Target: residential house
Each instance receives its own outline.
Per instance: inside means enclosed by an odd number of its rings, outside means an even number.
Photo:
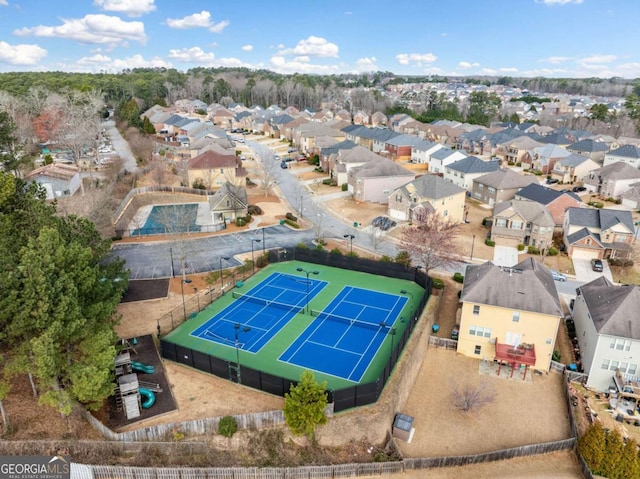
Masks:
[[[624,145],[605,154],[604,158],[603,167],[618,162],[623,162],[637,169],[640,169],[640,147],[633,145]]]
[[[422,140],[421,142],[417,142],[416,144],[412,146],[411,157],[411,162],[413,163],[428,164],[431,156],[434,152],[440,149],[444,148],[444,145],[430,141]]]
[[[510,169],[502,168],[494,172],[483,175],[473,180],[473,184],[471,192],[471,196],[481,202],[492,206],[497,203],[513,199],[518,191],[531,184],[538,183],[537,177],[533,175],[522,175]]]
[[[208,116],[211,121],[216,125],[222,128],[233,128],[236,114],[227,109],[220,105],[214,109],[208,109]]]
[[[619,372],[624,381],[640,381],[640,372],[638,368],[640,363],[640,323],[635,320],[640,309],[640,288],[636,285],[615,285],[602,276],[578,288],[572,311],[581,358],[582,369],[588,375],[586,386],[602,392],[607,392],[612,388],[616,390],[614,377]]]
[[[338,154],[340,150],[348,150],[356,147],[356,144],[349,140],[345,140],[322,148],[319,153],[319,158],[320,166],[325,172],[329,172],[333,171],[333,167],[335,164],[335,158]]]
[[[570,257],[587,259],[600,258],[625,259],[629,258],[632,252],[632,244],[634,240],[634,225],[632,216],[630,211],[590,208],[568,208],[565,214],[565,220],[563,226],[563,240],[567,252]]]
[[[636,183],[629,186],[631,187],[621,195],[621,204],[631,209],[637,210],[640,209],[640,183]]]
[[[532,257],[512,267],[498,267],[491,262],[467,266],[461,296],[462,308],[457,352],[478,359],[508,363],[513,367],[530,366],[541,371],[549,370],[560,322],[564,315],[554,281],[548,269]]]
[[[513,199],[505,202],[497,203],[494,207],[490,239],[498,246],[516,247],[521,244],[541,249],[552,246],[554,226],[554,221],[548,210],[542,205],[534,201]]]
[[[211,212],[211,217],[214,224],[226,224],[234,221],[238,218],[247,216],[248,204],[248,197],[245,187],[226,182],[212,195],[208,197],[209,208]]]
[[[343,141],[346,137],[344,133],[339,130],[322,123],[308,122],[306,123],[302,123],[292,129],[292,136],[290,139],[303,152],[311,152],[315,147],[315,137],[333,137],[335,142]]]
[[[498,144],[494,155],[507,163],[513,163],[511,164],[521,163],[522,157],[529,151],[541,146],[543,144],[527,136],[523,135]]]
[[[462,223],[464,219],[464,213],[466,190],[436,175],[425,174],[393,191],[390,195],[388,201],[388,213],[391,218],[401,221],[420,221],[425,211],[434,211],[445,219],[454,223]]]
[[[543,206],[551,214],[555,227],[561,227],[564,222],[566,210],[571,207],[580,207],[584,205],[581,199],[577,194],[567,190],[557,190],[543,186],[537,183],[534,183],[527,186],[516,193],[515,199],[533,201]]]
[[[462,133],[457,137],[456,149],[465,151],[471,155],[491,155],[491,144],[488,138],[489,134],[494,133],[495,129],[489,130],[485,128],[478,128],[478,129]]]
[[[370,124],[369,116],[366,112],[362,111],[357,111],[353,116],[353,123],[359,125],[366,125]]]
[[[552,144],[548,144],[546,145],[537,147],[532,149],[532,156],[531,169],[539,171],[544,175],[550,175],[550,174],[554,167],[556,162],[571,155],[571,152],[560,146]]]
[[[381,111],[377,111],[372,114],[371,119],[371,125],[374,127],[386,127],[388,123],[388,119],[386,115],[382,112]]]
[[[428,162],[428,171],[435,174],[445,175],[444,174],[446,166],[466,157],[464,152],[446,147],[443,147],[433,152],[429,157]]]
[[[370,202],[384,204],[388,203],[388,198],[391,192],[413,180],[416,176],[412,171],[408,170],[388,159],[379,157],[379,159],[368,162],[358,167],[350,169],[348,173],[348,189],[353,195],[354,200],[362,202]]]
[[[444,178],[456,185],[463,188],[468,191],[471,191],[473,184],[473,180],[478,178],[486,174],[497,171],[499,168],[500,162],[496,160],[494,161],[486,161],[474,156],[468,156],[452,163],[445,167]]]
[[[37,168],[24,177],[26,182],[35,182],[42,186],[46,192],[46,199],[49,200],[66,197],[73,196],[81,186],[80,169],[74,165],[67,165],[60,163],[53,163]]]
[[[566,149],[572,153],[586,157],[601,165],[603,163],[605,155],[609,150],[609,145],[606,143],[601,141],[597,141],[593,139],[584,139],[568,145]]]
[[[233,184],[238,185],[245,181],[246,171],[242,166],[240,159],[234,155],[228,154],[222,154],[217,151],[208,150],[192,158],[187,161],[187,173],[189,185],[202,185],[208,189],[218,188],[228,182]]]
[[[603,198],[608,198],[619,199],[624,192],[631,188],[632,185],[640,181],[640,170],[624,162],[615,162],[591,171],[583,180],[583,184],[587,188],[589,192],[596,194]]]
[[[581,183],[585,177],[589,175],[590,172],[600,167],[595,161],[584,156],[573,153],[556,161],[550,173],[551,178],[556,179],[561,183],[567,183],[571,184],[576,183]]]
[[[382,157],[361,146],[356,146],[352,148],[345,148],[338,150],[338,152],[330,157],[329,172],[332,178],[336,180],[339,185],[348,183],[349,172],[353,169],[361,166],[369,162],[380,160]]]
[[[406,161],[411,159],[412,147],[422,141],[416,135],[400,134],[385,141],[384,149],[389,155],[390,159],[401,161]]]

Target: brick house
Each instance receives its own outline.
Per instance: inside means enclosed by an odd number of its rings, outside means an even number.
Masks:
[[[556,227],[561,227],[564,221],[566,209],[573,207],[581,207],[583,204],[579,196],[571,191],[561,191],[546,187],[539,184],[532,184],[516,192],[515,199],[522,200],[528,200],[536,202],[545,207],[552,217]]]

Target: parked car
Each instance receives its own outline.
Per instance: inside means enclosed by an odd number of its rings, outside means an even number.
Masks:
[[[550,270],[552,277],[555,281],[565,282],[567,279],[566,275],[563,274],[555,270]]]
[[[592,270],[596,272],[603,272],[603,264],[601,260],[599,259],[592,259],[591,262]]]
[[[280,164],[280,167],[283,169],[288,169],[288,163],[286,161],[282,161]]]
[[[289,147],[291,148],[288,148],[287,153],[292,153],[297,151],[297,149],[293,147]]]
[[[573,192],[581,192],[586,191],[587,188],[583,186],[577,186],[572,189]]]
[[[455,325],[451,332],[451,339],[454,340],[458,340],[459,336],[459,325]]]
[[[280,159],[281,159],[279,155],[274,155],[273,159],[276,161],[280,161]]]
[[[559,182],[559,180],[554,178],[549,178],[546,180],[546,184],[555,184]]]
[[[394,227],[397,223],[393,220],[385,216],[379,216],[373,219],[372,222],[372,226],[380,228],[382,231],[386,231]]]

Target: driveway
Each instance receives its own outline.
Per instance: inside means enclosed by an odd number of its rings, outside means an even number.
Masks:
[[[612,274],[608,262],[605,260],[602,261],[603,265],[603,272],[596,272],[592,270],[590,259],[572,258],[576,279],[581,282],[587,283],[604,275],[607,279],[613,283]]]
[[[509,267],[514,266],[519,263],[518,257],[518,253],[517,249],[513,247],[501,246],[495,246],[494,253],[493,263],[498,266]]]

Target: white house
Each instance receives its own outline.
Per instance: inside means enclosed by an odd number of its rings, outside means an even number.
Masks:
[[[473,185],[473,180],[486,174],[499,170],[500,161],[486,161],[474,156],[469,156],[445,166],[444,179],[470,192]]]
[[[582,367],[588,378],[586,385],[600,391],[607,391],[614,383],[614,376],[618,370],[626,381],[640,381],[638,367],[640,363],[640,323],[636,320],[640,305],[640,287],[633,285],[616,286],[602,276],[578,288],[572,315],[576,330],[576,336],[580,347]]]
[[[623,162],[635,168],[640,168],[640,147],[633,145],[624,145],[605,154],[604,158],[603,167],[617,162]]]

